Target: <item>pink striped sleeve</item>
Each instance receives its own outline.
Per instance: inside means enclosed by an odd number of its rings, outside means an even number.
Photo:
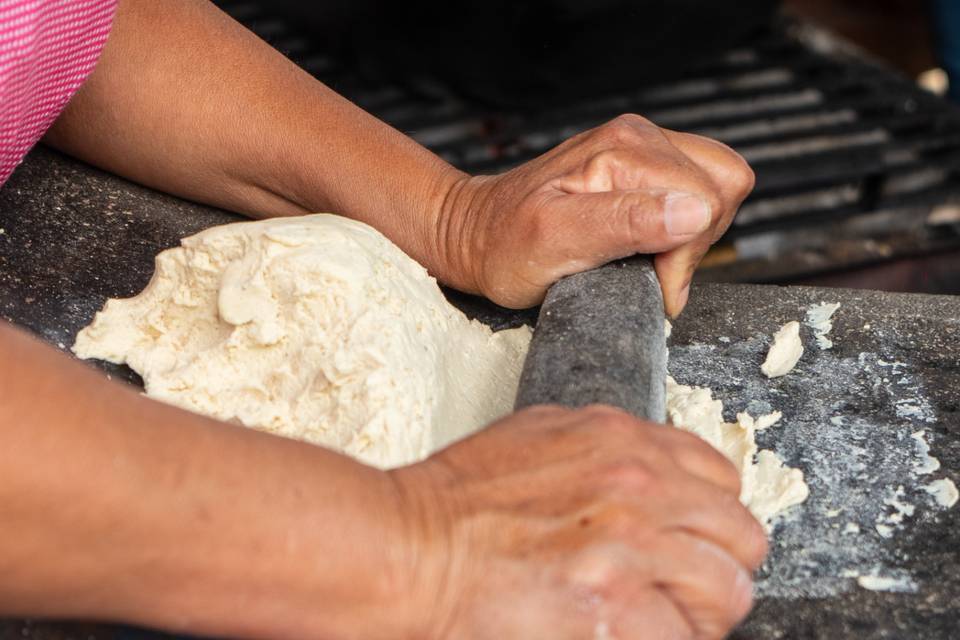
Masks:
[[[0,0],[0,187],[4,183],[26,154],[50,126],[92,70],[107,39],[118,0]]]

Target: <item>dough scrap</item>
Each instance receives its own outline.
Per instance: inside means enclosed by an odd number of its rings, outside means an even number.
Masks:
[[[926,430],[922,429],[911,434],[911,438],[916,442],[916,446],[919,452],[919,460],[913,463],[915,474],[922,475],[930,474],[940,469],[941,464],[938,458],[930,455],[930,447],[926,440]]]
[[[948,478],[942,478],[934,481],[922,488],[933,497],[940,506],[949,508],[955,505],[960,499],[960,492],[953,481]]]
[[[225,225],[203,231],[157,257],[155,274],[144,291],[131,299],[110,300],[90,325],[78,334],[73,350],[80,358],[97,358],[128,365],[143,377],[148,396],[203,414],[341,451],[371,465],[386,468],[412,463],[511,411],[531,331],[526,327],[495,333],[450,305],[428,272],[372,227],[338,216],[318,215]]]
[[[790,372],[798,362],[804,351],[799,335],[799,322],[791,321],[782,326],[773,336],[774,340],[765,361],[761,366],[761,371],[769,378],[780,377]]]
[[[828,303],[824,302],[817,305],[813,305],[808,308],[806,315],[806,324],[814,330],[815,337],[817,344],[821,350],[831,349],[833,345],[832,339],[827,338],[827,334],[832,330],[832,315],[841,307],[840,303]]]
[[[908,577],[901,577],[870,575],[857,575],[849,577],[856,577],[857,583],[861,588],[873,591],[894,592],[912,593],[917,591],[917,587],[913,580]]]
[[[759,450],[755,440],[756,422],[748,413],[739,413],[735,423],[724,422],[722,401],[714,399],[709,388],[682,385],[669,376],[667,382],[667,410],[669,421],[675,426],[701,437],[730,460],[741,475],[741,501],[757,519],[769,528],[773,517],[791,506],[801,503],[808,497],[809,491],[801,470],[785,466],[773,451]],[[763,422],[771,424],[769,414]]]

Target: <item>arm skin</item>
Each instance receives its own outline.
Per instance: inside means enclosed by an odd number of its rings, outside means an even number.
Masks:
[[[546,637],[562,640],[590,640],[600,624],[619,640],[719,639],[747,614],[751,601],[750,572],[758,567],[767,548],[762,528],[738,502],[739,476],[725,458],[691,434],[639,421],[607,407],[568,410],[541,406],[514,415],[419,464],[390,472],[377,471],[324,449],[228,425],[154,402],[0,323],[0,354],[19,365],[0,369],[0,615],[110,620],[216,637],[339,640],[483,640]]]
[[[121,0],[114,27],[98,66],[47,136],[48,143],[106,169],[163,191],[259,217],[327,211],[359,219],[380,230],[440,280],[456,288],[486,296],[508,307],[526,307],[540,302],[548,286],[561,277],[634,253],[654,253],[668,313],[675,316],[684,306],[692,273],[709,246],[722,235],[753,184],[753,173],[736,153],[718,142],[659,128],[639,116],[627,115],[570,140],[536,160],[500,176],[466,176],[397,131],[359,109],[304,72],[205,0]]]
[[[384,474],[325,450],[222,424],[150,401],[8,328],[0,328],[0,614],[106,619],[228,637],[480,639],[521,637],[592,638],[603,628],[616,638],[721,638],[750,606],[750,575],[765,551],[763,531],[736,500],[739,482],[729,463],[693,436],[636,421],[607,408],[526,410],[418,465]],[[204,0],[122,0],[112,33],[97,69],[46,138],[73,155],[158,189],[259,217],[327,210],[370,222],[446,283],[514,307],[535,304],[555,279],[623,255],[654,252],[669,312],[680,312],[694,266],[727,226],[752,184],[752,174],[738,156],[718,143],[659,128],[638,116],[626,116],[568,141],[543,156],[502,176],[467,176],[322,86]]]
[[[149,400],[128,387],[104,382],[102,376],[0,323],[0,351],[5,361],[19,364],[0,367],[0,597],[0,614],[130,621],[172,630],[231,637],[382,638],[385,620],[404,620],[401,609],[416,599],[407,544],[397,485],[388,475],[323,449],[227,425]]]
[[[408,254],[429,267],[439,279],[456,284],[458,279],[437,253],[438,214],[449,191],[464,175],[407,137],[353,105],[288,61],[285,57],[205,0],[121,0],[109,41],[94,72],[47,135],[45,141],[77,157],[151,187],[190,199],[257,217],[334,211],[367,222],[401,245]]]

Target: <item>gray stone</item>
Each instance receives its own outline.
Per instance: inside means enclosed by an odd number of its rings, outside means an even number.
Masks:
[[[537,326],[521,377],[516,405],[517,409],[538,404],[558,404],[575,408],[599,403],[618,407],[640,417],[663,422],[666,416],[664,383],[667,357],[664,336],[664,315],[662,293],[652,264],[648,258],[634,257],[564,278],[551,287],[540,310]]]
[[[783,422],[757,435],[761,446],[775,450],[789,464],[803,469],[812,488],[808,502],[790,511],[776,527],[769,560],[758,575],[758,602],[736,638],[956,638],[960,605],[960,506],[946,510],[935,505],[921,487],[934,478],[960,479],[960,298],[841,290],[721,285],[695,287],[689,307],[676,324],[670,343],[670,371],[680,382],[712,386],[732,419],[734,411],[771,407],[784,411]],[[150,280],[154,254],[199,229],[240,219],[233,215],[169,198],[81,165],[52,152],[38,149],[0,193],[0,315],[62,348],[69,347],[77,330],[90,321],[107,297],[134,295]],[[808,306],[822,301],[841,303],[831,334],[834,348],[820,351],[805,324],[801,333],[807,350],[792,374],[770,381],[758,371],[772,333],[787,320],[802,320]],[[55,640],[77,637],[123,640],[160,637],[152,633],[116,627],[0,621],[0,640],[27,637]],[[534,322],[536,311],[508,311],[471,296],[449,292],[450,298],[470,315],[498,328]],[[866,591],[843,572],[870,572],[912,583],[913,592],[898,593]],[[886,501],[903,484],[902,500],[916,507],[886,538],[874,526],[894,512]],[[916,475],[917,446],[910,434],[922,429],[942,468],[929,476]],[[116,376],[137,382],[129,369],[99,365]],[[842,535],[847,522],[858,524],[860,535]]]

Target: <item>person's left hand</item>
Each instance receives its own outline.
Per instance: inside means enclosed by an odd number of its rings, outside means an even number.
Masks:
[[[506,307],[521,308],[539,304],[549,286],[562,277],[635,253],[654,254],[667,312],[675,317],[686,304],[693,272],[711,245],[724,233],[754,183],[754,175],[744,160],[726,145],[702,137],[662,129],[638,115],[624,115],[600,127],[574,137],[544,155],[502,175],[469,177],[458,182],[446,200],[437,233],[441,252],[452,271],[460,276],[453,286],[482,294]]]

